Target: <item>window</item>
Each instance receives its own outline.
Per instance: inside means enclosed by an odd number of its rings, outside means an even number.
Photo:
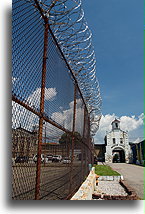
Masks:
[[[120,144],[123,144],[123,138],[120,138]]]
[[[113,144],[115,144],[115,138],[113,138]]]
[[[115,123],[116,128],[118,128],[118,123]]]

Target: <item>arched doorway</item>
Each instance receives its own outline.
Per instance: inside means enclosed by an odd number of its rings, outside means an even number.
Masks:
[[[112,162],[115,163],[125,163],[125,151],[121,148],[118,147],[118,148],[113,149],[112,153],[113,157]]]

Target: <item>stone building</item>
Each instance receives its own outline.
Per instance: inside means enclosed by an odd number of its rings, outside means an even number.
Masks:
[[[31,132],[21,127],[14,129],[12,129],[12,158],[15,158],[19,156],[24,156],[33,157],[34,154],[37,153],[38,138],[38,134],[35,130]]]
[[[114,162],[122,162],[129,163],[130,161],[131,151],[130,146],[128,140],[128,132],[126,132],[120,129],[120,121],[116,119],[111,123],[112,127],[112,130],[106,134],[105,139],[106,149],[105,158],[105,162],[111,163]]]

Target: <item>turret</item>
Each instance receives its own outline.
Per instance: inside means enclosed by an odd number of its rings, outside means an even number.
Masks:
[[[112,131],[115,130],[121,129],[120,128],[120,121],[115,118],[115,120],[111,123],[112,127]]]

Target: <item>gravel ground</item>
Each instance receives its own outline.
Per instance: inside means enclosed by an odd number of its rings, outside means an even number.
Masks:
[[[96,193],[97,194],[101,194],[112,195],[116,195],[127,196],[127,194],[124,189],[119,183],[118,181],[99,181],[98,186],[97,186],[95,191],[94,194]]]
[[[111,163],[106,165],[112,166],[111,167],[111,168],[118,172],[122,175],[123,175],[124,179],[128,185],[129,186],[134,190],[140,199],[145,200],[144,197],[144,167],[136,165],[129,164],[123,163]]]

